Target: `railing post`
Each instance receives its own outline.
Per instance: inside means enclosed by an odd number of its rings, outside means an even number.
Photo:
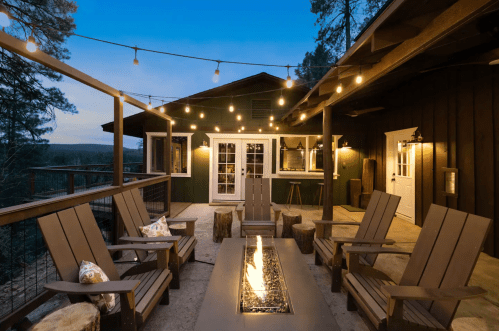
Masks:
[[[172,134],[172,129],[171,120],[167,120],[167,131],[165,159],[165,170],[167,175],[170,175],[170,178],[165,182],[164,195],[164,211],[168,211],[170,214],[171,196],[171,168],[172,168],[171,164],[172,162],[171,158]]]
[[[36,175],[34,171],[33,170],[30,174],[30,191],[32,197],[35,193],[35,181]]]
[[[322,220],[333,220],[333,192],[334,170],[332,148],[332,106],[325,106],[323,113],[323,144],[324,166],[324,184],[323,207],[323,213]]]
[[[118,96],[114,96],[114,146],[113,153],[114,151],[113,160],[113,186],[117,186],[122,187],[124,183],[123,182],[123,104]],[[120,218],[113,202],[112,205],[112,210],[114,222],[113,244],[119,244],[119,238],[123,236],[124,232],[124,227],[122,222],[120,222]],[[118,252],[113,256],[118,259],[122,257],[122,252]]]
[[[88,173],[86,176],[85,174],[85,187],[88,188],[90,187],[91,183],[91,177]],[[87,171],[89,171],[89,167],[87,165],[84,169]]]
[[[68,173],[67,178],[67,183],[68,185],[67,190],[67,194],[73,194],[75,191],[74,184],[75,174],[73,173]]]

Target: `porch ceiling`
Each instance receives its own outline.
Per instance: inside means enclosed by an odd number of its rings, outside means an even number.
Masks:
[[[499,0],[444,0],[426,1],[423,6],[420,0],[394,0],[360,36],[355,43],[338,62],[339,67],[332,68],[311,91],[281,118],[293,126],[304,123],[299,118],[303,112],[307,115],[305,121],[322,112],[324,106],[333,106],[334,111],[341,114],[350,113],[354,115],[369,111],[373,108],[382,109],[386,106],[379,97],[380,93],[386,92],[418,75],[444,67],[471,64],[480,64],[487,65],[490,61],[499,58],[499,49],[497,45],[499,23]],[[354,80],[359,71],[361,65],[364,83],[356,85]],[[340,82],[343,86],[343,91],[340,95],[334,91]]]

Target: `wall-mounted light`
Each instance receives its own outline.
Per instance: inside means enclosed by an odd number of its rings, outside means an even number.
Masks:
[[[203,140],[202,144],[199,146],[202,148],[209,148],[208,142],[204,140]]]
[[[352,147],[350,146],[349,146],[347,141],[345,140],[343,144],[342,145],[343,150],[344,149],[348,149]]]
[[[419,130],[416,130],[411,137],[411,139],[406,143],[409,144],[418,144],[423,142],[423,138]]]
[[[302,141],[300,141],[297,147],[298,150],[303,150],[304,148],[301,142]]]

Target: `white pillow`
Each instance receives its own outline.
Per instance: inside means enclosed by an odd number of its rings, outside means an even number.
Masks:
[[[166,220],[167,219],[163,216],[157,221],[147,226],[143,226],[139,227],[140,230],[144,236],[149,238],[156,237],[161,237],[172,236],[172,235],[168,227]]]
[[[80,265],[79,276],[79,282],[86,284],[92,284],[104,282],[108,282],[109,278],[107,276],[101,268],[95,264],[91,262],[83,260]],[[101,312],[105,313],[111,310],[115,307],[115,293],[109,294],[88,295],[92,303],[96,305]]]

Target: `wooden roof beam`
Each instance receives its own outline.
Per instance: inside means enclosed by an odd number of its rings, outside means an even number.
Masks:
[[[373,53],[382,49],[401,43],[406,40],[414,37],[418,35],[421,30],[417,27],[412,26],[407,24],[402,23],[400,24],[392,25],[388,27],[381,28],[375,31],[372,37],[371,44],[371,52]]]
[[[423,52],[485,11],[499,2],[499,0],[459,0],[440,14],[422,30],[420,34],[413,38],[405,41],[382,58],[379,63],[375,64],[372,68],[363,72],[364,83],[360,85],[352,84],[344,86],[342,94],[335,93],[327,100],[322,102],[307,113],[307,118],[312,117],[321,112],[325,106],[334,105],[344,100],[355,93]],[[298,120],[291,123],[293,126],[302,123]]]
[[[28,59],[36,62],[64,75],[113,97],[120,97],[120,91],[92,77],[45,53],[40,50],[32,53],[26,49],[26,43],[0,30],[0,47],[12,52],[16,53]],[[161,113],[157,110],[153,111],[147,109],[147,105],[130,96],[125,95],[125,102],[130,104],[145,111],[150,112],[166,120],[171,120],[170,116]]]

